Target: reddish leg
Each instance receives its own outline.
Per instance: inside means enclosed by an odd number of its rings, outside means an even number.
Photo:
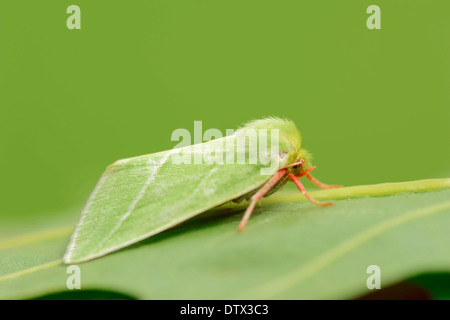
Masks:
[[[311,171],[317,168],[316,167],[316,166],[313,167],[303,171],[295,176],[299,178],[302,177],[307,174]]]
[[[319,202],[311,198],[302,184],[296,176],[290,173],[288,173],[288,174],[291,179],[296,185],[301,192],[308,198],[308,200],[314,204],[321,206],[328,206],[334,204],[331,202]]]
[[[342,186],[338,185],[329,185],[322,183],[311,175],[308,170],[308,172],[306,172],[306,177],[317,186],[320,188],[329,189],[334,188],[338,188]]]
[[[251,201],[250,204],[245,212],[243,217],[238,227],[239,232],[243,231],[243,230],[253,211],[255,207],[257,202],[262,198],[263,198],[266,193],[284,176],[285,176],[287,170],[285,169],[280,169],[277,174],[270,179],[260,190],[251,197]]]

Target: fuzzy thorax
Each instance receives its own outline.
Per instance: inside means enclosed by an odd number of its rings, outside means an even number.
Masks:
[[[245,132],[246,130],[253,129],[251,130],[267,129],[269,135],[272,129],[279,129],[279,153],[282,159],[280,163],[280,169],[301,159],[304,159],[304,164],[302,165],[302,169],[308,169],[312,166],[311,161],[311,154],[306,150],[301,148],[301,136],[299,131],[293,121],[276,117],[270,117],[252,121],[244,125],[240,130]]]

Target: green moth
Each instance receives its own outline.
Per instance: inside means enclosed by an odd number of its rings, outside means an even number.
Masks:
[[[201,213],[230,201],[239,202],[247,199],[250,203],[238,227],[239,232],[243,230],[258,200],[275,192],[289,181],[293,181],[304,195],[312,202],[318,205],[325,206],[332,204],[328,202],[321,203],[311,199],[298,178],[305,176],[321,188],[337,187],[323,184],[311,176],[311,155],[301,147],[301,136],[294,123],[289,120],[271,117],[250,122],[230,135],[203,143],[117,161],[108,167],[100,179],[89,199],[73,234],[64,259],[69,264],[77,263],[96,258],[130,245],[161,232]]]

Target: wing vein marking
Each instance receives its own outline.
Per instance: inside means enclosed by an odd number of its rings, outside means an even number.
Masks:
[[[72,234],[70,242],[66,253],[64,259],[65,261],[69,261],[75,249],[78,236],[78,232],[79,228],[83,225],[85,217],[90,208],[94,198],[95,198],[98,192],[103,185],[106,180],[109,176],[112,170],[112,166],[110,166],[102,176],[96,186],[94,190],[91,194],[84,209],[83,209],[80,220],[75,229],[74,233]]]
[[[111,231],[99,244],[101,248],[105,241],[107,241],[110,237],[116,233],[123,223],[131,214],[134,210],[137,204],[141,199],[144,195],[149,186],[154,180],[159,169],[166,163],[169,158],[178,149],[173,149],[168,152],[159,162],[155,163],[153,160],[149,159],[149,164],[155,164],[154,166],[151,167],[149,176],[144,184],[135,200],[133,201],[126,212],[115,227]]]

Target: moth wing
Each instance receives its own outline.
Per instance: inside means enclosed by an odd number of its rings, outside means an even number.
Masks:
[[[264,184],[271,176],[267,174],[261,175],[262,164],[219,164],[215,163],[187,164],[175,164],[174,156],[189,155],[195,158],[196,145],[187,147],[118,161],[107,168],[90,197],[73,235],[65,256],[65,263],[83,262],[104,255],[154,235],[207,210],[246,194]],[[224,143],[233,136],[213,141]],[[278,166],[274,166],[272,174],[276,173]],[[203,146],[210,145],[206,142]]]

